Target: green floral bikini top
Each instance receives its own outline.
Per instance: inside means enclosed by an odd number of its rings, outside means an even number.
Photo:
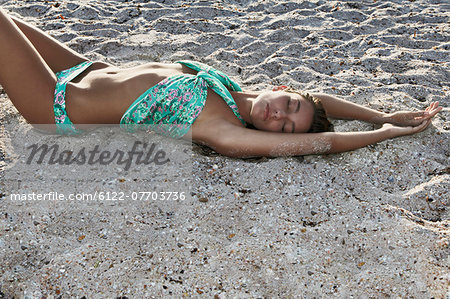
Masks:
[[[239,113],[238,108],[228,89],[235,91],[242,91],[238,84],[233,81],[226,75],[222,72],[202,63],[191,61],[177,61],[181,64],[199,72],[195,75],[189,74],[176,75],[163,80],[149,89],[135,100],[123,115],[120,122],[120,126],[129,131],[134,131],[137,129],[150,129],[158,133],[174,138],[180,138],[186,134],[202,110],[205,104],[207,96],[207,89],[210,88],[220,96],[222,97],[242,124],[246,124]]]

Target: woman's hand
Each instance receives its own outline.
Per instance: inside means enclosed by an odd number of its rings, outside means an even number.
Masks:
[[[387,123],[382,126],[381,130],[385,131],[387,133],[388,137],[388,138],[392,138],[400,136],[410,135],[418,133],[426,129],[431,122],[431,119],[426,119],[428,120],[423,120],[419,125],[415,126],[397,126]]]
[[[439,102],[433,102],[423,111],[418,111],[414,112],[410,111],[400,111],[388,114],[385,121],[389,123],[393,124],[397,126],[414,126],[412,127],[420,126],[424,121],[429,120],[435,116],[438,112],[442,110],[442,107],[439,106]]]

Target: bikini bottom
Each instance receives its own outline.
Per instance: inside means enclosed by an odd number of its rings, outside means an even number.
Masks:
[[[64,135],[75,135],[80,134],[84,131],[76,128],[67,115],[65,99],[66,87],[67,83],[74,79],[89,67],[93,62],[89,61],[85,61],[69,69],[56,73],[57,81],[54,94],[54,103],[53,107],[54,111],[56,128],[56,133]]]

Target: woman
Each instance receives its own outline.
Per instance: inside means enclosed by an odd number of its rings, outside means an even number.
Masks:
[[[79,134],[89,124],[104,124],[119,123],[128,130],[134,130],[137,125],[144,125],[171,137],[189,139],[208,146],[225,155],[236,157],[261,156],[277,156],[334,153],[352,150],[390,138],[417,133],[423,130],[430,124],[432,117],[442,109],[436,102],[423,111],[413,112],[405,111],[388,114],[380,112],[324,94],[307,95],[294,92],[283,87],[279,87],[270,92],[244,92],[224,74],[200,63],[184,61],[173,64],[153,63],[131,68],[121,69],[106,63],[89,61],[39,30],[15,18],[12,18],[0,9],[0,83],[19,112],[32,124],[56,124],[56,132],[67,134]],[[385,125],[374,131],[341,133],[324,132],[330,127],[326,115],[335,118],[360,120]]]

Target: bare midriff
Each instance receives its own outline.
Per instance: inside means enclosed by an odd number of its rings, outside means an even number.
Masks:
[[[66,95],[66,106],[67,112],[71,120],[75,124],[118,124],[123,114],[136,98],[162,80],[171,76],[188,73],[195,74],[195,71],[180,64],[173,64],[151,63],[129,68],[120,68],[101,62],[95,62],[91,67],[67,84]]]

